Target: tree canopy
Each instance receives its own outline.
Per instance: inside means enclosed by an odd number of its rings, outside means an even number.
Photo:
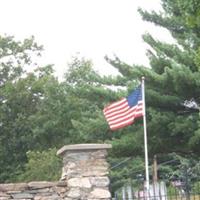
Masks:
[[[138,10],[144,20],[166,29],[170,32],[175,41],[173,44],[158,40],[148,33],[143,35],[143,39],[149,46],[147,53],[151,67],[128,65],[117,57],[113,59],[105,57],[108,62],[119,71],[119,76],[102,76],[94,70],[92,62],[86,59],[74,57],[68,66],[63,81],[59,82],[53,73],[52,66],[36,66],[36,70],[28,73],[25,69],[34,63],[34,55],[40,55],[43,48],[35,43],[34,38],[26,39],[22,42],[18,42],[12,37],[4,36],[0,38],[0,134],[0,163],[1,167],[0,182],[6,182],[18,180],[29,180],[29,176],[37,179],[44,178],[37,169],[36,161],[41,163],[42,168],[47,172],[53,170],[47,165],[53,161],[57,163],[53,166],[56,170],[60,163],[53,155],[55,149],[67,144],[87,142],[101,143],[106,142],[114,144],[109,156],[109,161],[111,165],[111,178],[113,189],[118,188],[130,178],[136,177],[138,173],[143,173],[143,156],[144,152],[143,143],[143,124],[142,119],[137,119],[134,124],[114,132],[110,130],[104,118],[102,111],[105,105],[126,96],[140,84],[141,77],[145,75],[146,89],[147,125],[149,156],[151,160],[156,153],[161,163],[169,159],[178,159],[180,163],[191,163],[187,161],[192,158],[195,172],[199,165],[198,161],[200,140],[200,121],[199,117],[200,91],[200,41],[199,12],[200,2],[196,0],[162,0],[162,6],[163,10],[158,13],[154,11],[150,12],[140,9]],[[174,165],[160,169],[160,178],[166,172],[170,173],[177,169]],[[127,163],[116,170],[116,165],[128,157]],[[41,161],[43,156],[50,162]],[[50,178],[54,179],[58,177],[55,173]],[[181,174],[179,170],[176,174]]]

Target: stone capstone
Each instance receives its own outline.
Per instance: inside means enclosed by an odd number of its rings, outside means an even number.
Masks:
[[[68,145],[64,146],[59,150],[57,151],[57,155],[61,155],[66,152],[69,151],[81,151],[94,150],[99,151],[97,150],[102,150],[111,149],[112,147],[112,145],[110,144],[77,144],[73,145]]]

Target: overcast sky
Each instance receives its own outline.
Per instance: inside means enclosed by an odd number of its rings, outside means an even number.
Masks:
[[[111,56],[115,54],[122,60],[130,64],[141,64],[148,65],[148,60],[145,55],[145,50],[148,46],[143,43],[141,36],[144,32],[149,32],[162,40],[166,40],[169,36],[165,31],[160,32],[159,29],[148,23],[143,22],[137,11],[138,6],[148,10],[157,10],[161,9],[159,0],[0,0],[1,9],[0,16],[0,34],[12,35],[19,39],[23,39],[28,37],[34,35],[38,43],[44,45],[45,50],[41,59],[39,62],[43,64],[55,64],[56,73],[60,78],[66,70],[67,64],[76,53],[80,53],[80,55],[93,61],[95,68],[102,73],[107,74],[114,73],[112,69],[104,60],[105,55]]]

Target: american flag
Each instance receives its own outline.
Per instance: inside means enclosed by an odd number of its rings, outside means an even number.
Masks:
[[[137,118],[143,116],[143,109],[142,90],[140,85],[137,89],[132,92],[129,96],[111,104],[104,108],[103,112],[107,121],[109,125],[111,130],[115,130],[129,125],[133,123],[135,118]]]

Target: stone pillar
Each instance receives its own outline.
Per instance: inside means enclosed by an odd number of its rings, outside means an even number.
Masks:
[[[67,186],[68,190],[66,194],[66,200],[75,200],[73,199],[80,200],[111,200],[111,195],[109,191],[109,184],[110,182],[108,176],[108,168],[109,166],[106,160],[107,150],[113,147],[109,144],[78,144],[74,145],[68,145],[61,148],[56,154],[63,157],[63,164],[62,175],[61,180],[67,182]]]

